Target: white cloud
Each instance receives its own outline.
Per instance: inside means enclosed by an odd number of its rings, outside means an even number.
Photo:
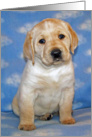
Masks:
[[[75,82],[75,90],[79,89],[80,88],[84,85],[84,82],[80,81],[80,79],[76,79]]]
[[[11,86],[17,87],[19,84],[21,80],[21,76],[15,73],[16,74],[13,74],[9,77],[6,79],[6,84],[13,85]]]
[[[74,69],[75,68],[77,67],[77,64],[73,62]]]
[[[89,67],[83,72],[87,73],[91,73],[91,67]]]
[[[9,63],[2,59],[1,62],[1,68],[5,68],[9,66]]]
[[[81,30],[84,30],[91,31],[91,20],[89,19],[87,20],[86,20],[81,24],[80,25],[78,28]]]
[[[73,109],[78,109],[78,108],[83,106],[83,103],[79,102],[75,102],[74,104],[73,102]]]
[[[78,45],[82,45],[82,44],[86,43],[86,39],[82,34],[78,34],[78,41],[79,39]]]
[[[23,58],[23,54],[22,52],[19,56],[22,60]]]
[[[56,13],[54,16],[54,18],[63,19],[71,18],[75,18],[82,15],[84,13],[81,11],[63,11]]]
[[[1,23],[4,23],[4,19],[2,17],[1,19]]]
[[[7,108],[10,112],[12,109],[12,108],[11,104],[10,104],[6,106],[6,110]]]
[[[1,47],[9,45],[13,43],[13,41],[9,38],[6,36],[1,36]]]
[[[36,22],[30,23],[28,23],[21,27],[17,29],[17,32],[24,34],[28,33],[27,32],[33,28],[33,25],[34,27],[37,23],[38,24],[37,20]]]
[[[90,56],[91,56],[91,49],[88,49],[85,54],[85,55]]]

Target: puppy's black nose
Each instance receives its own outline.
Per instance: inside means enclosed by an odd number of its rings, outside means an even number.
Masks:
[[[51,55],[53,58],[54,59],[62,58],[61,57],[61,50],[59,49],[55,49],[51,51]]]

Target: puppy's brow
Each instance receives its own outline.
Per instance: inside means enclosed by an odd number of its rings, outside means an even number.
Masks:
[[[42,34],[39,36],[44,37],[44,35]]]
[[[50,22],[46,22],[44,23],[46,28],[47,29],[52,27],[52,23]]]

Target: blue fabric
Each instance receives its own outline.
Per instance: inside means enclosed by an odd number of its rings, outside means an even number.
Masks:
[[[12,101],[13,98],[17,91],[25,64],[25,62],[23,59],[23,45],[26,35],[27,31],[31,29],[34,25],[46,18],[58,18],[66,21],[69,22],[78,35],[79,41],[78,47],[75,51],[75,55],[74,53],[73,58],[75,73],[75,95],[73,103],[73,109],[75,109],[91,107],[91,12],[89,11],[25,11],[2,11],[1,14],[1,108],[2,112],[7,111],[12,111],[11,105]]]
[[[91,136],[91,109],[89,108],[84,109],[74,110],[73,115],[74,119],[75,117],[76,123],[73,125],[63,125],[59,123],[59,119],[58,115],[55,115],[52,120],[48,121],[43,121],[36,119],[35,120],[36,130],[32,131],[24,131],[18,130],[19,119],[20,118],[16,116],[11,112],[2,112],[1,115],[1,136],[33,136],[31,137],[36,136]]]

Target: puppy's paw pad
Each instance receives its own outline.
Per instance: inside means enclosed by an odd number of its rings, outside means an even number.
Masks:
[[[18,127],[18,129],[28,131],[35,130],[36,128],[36,126],[34,124],[30,125],[31,124],[28,125],[24,124],[20,124]]]
[[[53,118],[53,115],[51,113],[47,118],[47,120],[49,120]]]
[[[53,115],[51,114],[45,114],[45,115],[40,117],[40,120],[45,120],[46,121],[52,119]]]
[[[67,118],[69,119],[62,120],[61,123],[64,124],[74,124],[75,123],[75,119],[73,118]]]

